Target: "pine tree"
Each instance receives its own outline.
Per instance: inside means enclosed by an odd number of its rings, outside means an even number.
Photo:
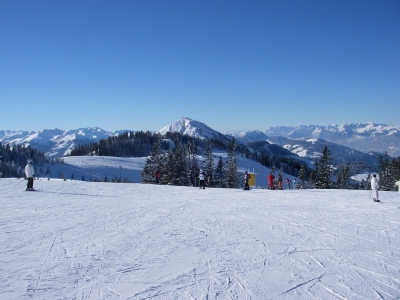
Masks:
[[[173,153],[169,150],[168,150],[163,157],[162,166],[161,171],[160,184],[172,184],[172,181],[174,177],[174,166]]]
[[[299,177],[300,183],[300,188],[303,189],[305,188],[305,181],[307,177],[307,176],[304,164],[302,164],[300,169],[298,177]]]
[[[236,154],[235,150],[237,146],[236,143],[234,136],[228,146],[227,153],[228,153],[227,158],[227,160],[225,164],[226,173],[225,182],[224,182],[226,187],[229,188],[237,188],[238,186],[238,180],[237,163]]]
[[[205,155],[206,167],[206,173],[209,178],[213,181],[214,179],[214,165],[213,161],[212,150],[211,145],[208,145]]]
[[[384,156],[380,155],[378,157],[379,178],[379,187],[381,190],[388,191],[392,190],[394,185],[395,180],[393,179],[391,175],[391,171],[388,153],[386,151]]]
[[[160,152],[161,148],[161,137],[159,134],[155,139],[153,145],[153,150],[150,155],[146,160],[146,161],[142,174],[142,182],[145,183],[150,183],[155,184],[155,177],[154,175],[157,169],[162,174],[161,170],[162,164],[162,156]]]
[[[399,181],[400,179],[400,156],[396,158],[394,158],[391,162],[391,170],[392,176],[395,182]],[[397,186],[395,186],[395,191],[397,190]]]
[[[175,138],[174,141],[175,145],[173,153],[173,176],[171,182],[170,180],[170,184],[175,185],[184,186],[188,186],[190,185],[190,181],[186,161],[186,157],[185,148],[183,148],[179,140],[180,139]]]
[[[350,174],[350,168],[347,164],[346,166],[342,166],[339,170],[337,174],[336,185],[337,188],[340,189],[347,189],[349,188]]]
[[[215,187],[219,187],[220,188],[224,187],[224,177],[225,179],[224,172],[224,166],[223,161],[221,156],[219,156],[219,157],[216,168],[215,169],[215,174],[214,179],[215,183]]]
[[[195,149],[195,145],[194,144],[189,142],[186,146],[186,150],[188,158],[188,172],[190,180],[192,186],[197,186],[197,176],[199,173],[199,161],[197,156],[194,150]]]
[[[318,165],[318,172],[316,169],[316,173],[315,188],[320,189],[327,189],[331,188],[331,172],[332,174],[330,162],[331,163],[330,151],[327,146],[325,146],[322,152]]]

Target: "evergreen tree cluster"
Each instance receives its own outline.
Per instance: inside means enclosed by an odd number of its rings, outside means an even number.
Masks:
[[[97,142],[92,142],[76,146],[71,152],[69,156],[91,156],[95,155],[102,156],[131,157],[139,157],[148,156],[152,148],[152,145],[157,135],[148,131],[136,131],[134,132],[130,131],[105,139],[100,140]]]
[[[378,157],[379,177],[379,189],[386,191],[394,191],[398,188],[394,185],[396,181],[400,180],[400,157],[390,159],[386,152],[385,154]]]
[[[69,156],[92,156],[96,155],[101,156],[130,157],[142,157],[149,156],[153,149],[154,141],[160,137],[160,134],[148,131],[130,131],[119,135],[100,140],[97,142],[92,142],[76,146],[71,152]],[[182,144],[186,144],[190,142],[192,145],[192,151],[196,153],[202,153],[210,143],[214,149],[215,148],[224,150],[226,146],[223,142],[216,139],[207,140],[193,137],[175,132],[168,132],[162,138],[166,140],[177,140]],[[163,143],[159,145],[166,151],[169,147],[169,143]],[[242,150],[243,152],[245,147],[241,147]]]
[[[314,171],[316,176],[315,179],[314,184],[315,188],[320,189],[330,189],[332,186],[331,178],[332,172],[332,167],[331,163],[332,159],[331,157],[331,153],[327,146],[325,146],[322,152],[322,154],[319,160],[316,160],[314,166],[315,166],[315,170]]]
[[[214,164],[214,159],[212,155],[212,146],[210,142],[205,150],[204,161],[200,161],[197,155],[197,147],[193,140],[187,139],[186,143],[182,143],[178,135],[173,135],[174,149],[163,150],[161,146],[161,136],[157,138],[153,146],[153,150],[147,159],[142,174],[142,182],[149,184],[156,184],[155,174],[157,170],[160,173],[159,184],[167,185],[190,186],[199,186],[199,176],[200,172],[205,173],[207,183],[209,187],[228,187],[230,188],[239,187],[239,184],[236,161],[236,142],[233,137],[227,148],[228,156],[227,161],[223,162],[220,156],[216,166]]]
[[[274,168],[278,169],[282,169],[284,173],[297,177],[299,176],[299,172],[303,164],[306,174],[310,174],[311,170],[308,166],[304,166],[303,162],[293,157],[287,157],[288,153],[283,149],[282,151],[278,151],[275,149],[274,155],[272,155],[263,150],[258,147],[253,151],[255,152],[250,152],[250,151],[246,153],[246,157],[255,161],[271,169]],[[252,148],[252,144],[257,144],[255,143],[250,143],[246,145]],[[271,145],[268,147],[273,148],[274,145]]]
[[[11,177],[15,177],[19,178],[24,176],[24,169],[28,159],[32,159],[34,167],[39,167],[48,161],[43,152],[41,152],[29,146],[19,145],[14,144],[12,147],[10,144],[3,145],[0,141],[0,171],[5,178]],[[36,174],[39,174],[39,170],[36,170]]]

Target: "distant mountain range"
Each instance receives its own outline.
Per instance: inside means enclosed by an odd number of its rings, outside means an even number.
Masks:
[[[289,155],[305,159],[312,159],[319,156],[324,145],[328,145],[337,164],[344,163],[349,161],[366,163],[376,167],[377,159],[376,152],[383,153],[387,151],[390,156],[400,156],[400,127],[391,127],[386,125],[369,123],[321,126],[315,125],[306,125],[290,127],[286,126],[272,127],[265,132],[259,131],[228,132],[224,134],[214,130],[203,123],[187,118],[182,118],[166,126],[159,131],[162,134],[171,131],[178,132],[200,138],[215,138],[227,142],[233,136],[242,143],[246,144],[252,142],[263,142],[262,147],[267,147],[272,154]],[[29,145],[43,152],[50,157],[60,157],[69,153],[75,146],[108,138],[130,130],[121,130],[108,132],[98,127],[92,127],[73,130],[48,129],[40,131],[18,131],[0,130],[0,143],[21,144]],[[254,143],[253,147],[260,147]]]
[[[122,132],[126,132],[128,130],[121,130],[113,132],[108,132],[98,127],[91,127],[89,128],[82,128],[73,130],[47,129],[40,131],[20,131],[0,130],[0,142],[4,144],[21,144],[28,145],[43,152],[50,157],[61,157],[70,153],[73,148],[78,145],[96,141],[103,139],[106,139],[110,136],[114,136]]]
[[[350,123],[352,124],[322,126],[318,125],[279,126],[269,128],[266,132],[258,131],[234,131],[225,133],[234,136],[239,140],[245,143],[263,140],[267,140],[274,136],[279,136],[294,140],[321,139],[336,144],[344,146],[367,153],[374,152],[382,153],[387,152],[390,156],[395,157],[400,156],[400,126],[388,126],[384,124],[364,123]]]

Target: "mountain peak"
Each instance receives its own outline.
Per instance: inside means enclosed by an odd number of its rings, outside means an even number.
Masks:
[[[204,123],[197,121],[187,117],[183,117],[176,121],[166,126],[159,130],[158,133],[164,135],[168,132],[176,132],[193,137],[203,139],[210,139],[215,138],[220,139],[227,142],[231,139],[225,135],[212,129]]]

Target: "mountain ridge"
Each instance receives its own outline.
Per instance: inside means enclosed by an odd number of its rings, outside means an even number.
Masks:
[[[312,138],[323,140],[367,153],[372,152],[377,152],[384,153],[386,150],[390,156],[400,156],[400,126],[390,126],[383,124],[376,124],[371,122],[363,123],[349,123],[341,125],[313,125],[279,126],[271,127],[266,131],[255,130],[249,131],[231,131],[224,134],[213,129],[201,122],[194,120],[184,117],[170,124],[157,131],[162,134],[168,131],[174,131],[200,138],[214,138],[229,141],[233,135],[239,142],[244,143],[271,140],[272,137],[279,136],[295,140],[306,140]],[[0,130],[0,141],[4,144],[22,144],[29,145],[43,152],[50,157],[59,157],[67,155],[76,146],[80,144],[98,141],[130,130],[105,131],[99,127],[89,127],[68,130],[54,129],[46,129],[39,131],[22,131]]]
[[[261,137],[264,137],[266,141],[270,137],[279,136],[296,140],[306,140],[311,138],[324,140],[333,143],[345,146],[365,153],[374,152],[382,153],[386,152],[391,156],[400,156],[400,126],[389,126],[385,124],[380,124],[369,122],[364,123],[350,123],[339,125],[308,125],[286,126],[279,126],[271,127],[265,131],[235,131],[226,133],[234,136],[239,140],[246,143],[255,141]]]

